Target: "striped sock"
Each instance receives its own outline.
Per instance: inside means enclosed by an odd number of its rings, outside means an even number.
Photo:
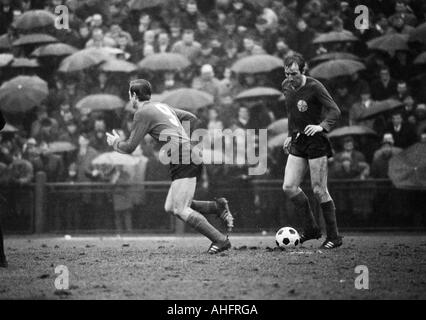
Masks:
[[[197,212],[192,210],[192,213],[188,216],[187,223],[189,225],[197,231],[208,238],[209,239],[214,243],[216,243],[226,241],[227,237],[224,235],[208,222],[206,218],[204,216]]]

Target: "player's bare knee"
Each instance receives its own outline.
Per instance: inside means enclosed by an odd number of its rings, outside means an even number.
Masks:
[[[193,210],[188,207],[183,208],[177,207],[173,209],[173,215],[177,217],[183,221],[185,222],[187,221],[189,217]]]
[[[312,187],[313,191],[314,194],[317,199],[321,201],[326,198],[328,197],[328,193],[327,188],[323,186],[318,184],[314,184]]]
[[[283,190],[286,196],[290,198],[298,194],[299,188],[297,186],[286,184],[283,185]]]

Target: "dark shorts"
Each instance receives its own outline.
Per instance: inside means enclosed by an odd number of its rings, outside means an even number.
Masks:
[[[186,178],[197,178],[197,181],[201,176],[203,165],[201,164],[199,165],[192,163],[188,164],[170,164],[169,170],[172,181],[173,181]]]
[[[327,136],[323,133],[318,133],[313,136],[308,136],[302,133],[298,134],[296,133],[292,135],[292,142],[289,151],[290,154],[294,156],[310,160],[311,159],[315,159],[325,157],[329,158],[333,156],[332,148],[329,140]]]

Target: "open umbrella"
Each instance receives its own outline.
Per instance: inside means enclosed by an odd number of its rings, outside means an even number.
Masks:
[[[426,190],[426,143],[418,143],[391,158],[389,165],[389,175],[392,181],[397,188],[406,189]]]
[[[116,152],[107,152],[109,153],[104,153],[100,155],[92,161],[92,165],[105,165],[120,166],[135,165],[139,163],[140,159],[137,158],[130,155],[120,153]]]
[[[167,4],[169,0],[148,0],[150,1],[144,0],[131,0],[130,4],[129,6],[131,10],[135,10],[135,11],[147,9],[155,7],[160,6]]]
[[[325,43],[340,42],[352,42],[360,40],[350,32],[348,31],[343,31],[339,32],[333,31],[327,33],[321,34],[313,40],[314,45],[315,44]]]
[[[14,56],[11,54],[0,54],[0,68],[3,67],[7,66],[12,63],[13,59],[14,61]]]
[[[422,53],[416,57],[415,61],[414,59],[414,64],[426,64],[426,52],[424,52]]]
[[[39,28],[49,26],[53,26],[55,22],[56,16],[48,11],[44,10],[31,10],[24,13],[15,20],[14,25],[17,29],[23,30],[27,30]]]
[[[40,104],[48,95],[48,87],[46,82],[36,76],[19,76],[5,83],[0,88],[0,109],[6,112],[14,113],[27,111]]]
[[[199,90],[186,88],[174,90],[168,92],[164,94],[161,102],[165,103],[173,107],[185,110],[192,111],[197,111],[197,110],[210,105],[213,104],[214,100],[213,96],[205,92]]]
[[[12,63],[11,66],[13,68],[35,68],[40,67],[40,66],[37,60],[33,59],[21,58],[15,58]]]
[[[6,123],[4,128],[0,131],[2,133],[14,133],[19,131],[18,129],[11,125],[7,123]]]
[[[254,73],[269,72],[275,69],[279,68],[283,68],[284,66],[283,60],[278,58],[274,56],[263,54],[254,55],[243,58],[238,60],[232,65],[231,70],[237,73],[248,73],[252,74]]]
[[[93,94],[95,95],[90,95],[82,99],[76,104],[76,108],[81,110],[82,109],[86,109],[92,111],[104,111],[120,109],[124,107],[125,103],[122,99],[117,96],[108,94]]]
[[[111,55],[109,55],[106,51],[101,49],[90,48],[79,51],[64,59],[61,63],[59,70],[61,72],[67,73],[71,72],[80,71],[97,65],[108,60],[112,59]]]
[[[283,118],[274,122],[267,127],[268,133],[268,135],[272,135],[273,136],[278,135],[284,133],[288,133],[288,118]]]
[[[388,100],[377,101],[372,104],[359,118],[359,120],[364,120],[371,119],[381,114],[387,113],[395,110],[403,106],[403,104],[401,101],[394,99],[386,99]]]
[[[51,44],[40,47],[36,49],[32,52],[31,56],[37,57],[56,56],[67,56],[75,53],[79,50],[78,49],[67,44],[63,43],[53,43],[55,44]]]
[[[363,126],[346,126],[334,130],[328,134],[329,139],[330,138],[339,138],[344,136],[363,135],[377,135],[377,133],[373,130],[367,127]]]
[[[74,151],[78,148],[76,146],[68,142],[56,141],[58,142],[53,142],[48,144],[48,150],[45,152],[48,154],[60,153],[64,153]]]
[[[288,133],[282,133],[272,138],[268,138],[268,148],[270,149],[274,149],[278,147],[283,147],[284,145],[285,140],[288,138]]]
[[[342,60],[340,59],[349,60],[353,60],[357,61],[361,60],[359,57],[353,54],[345,52],[331,52],[323,54],[322,54],[311,59],[310,61],[313,62],[318,63],[331,60]]]
[[[181,70],[187,68],[191,63],[186,57],[180,54],[174,53],[159,53],[148,56],[138,63],[139,68],[144,69],[156,71],[161,71],[161,70],[165,71],[170,70]]]
[[[410,42],[417,42],[426,43],[426,23],[423,23],[415,28],[410,34],[409,39]]]
[[[34,45],[42,44],[55,43],[59,41],[54,37],[47,34],[42,34],[36,33],[38,34],[31,34],[23,35],[17,39],[17,40],[12,43],[13,46]]]
[[[325,79],[330,79],[341,76],[349,76],[357,72],[365,69],[365,65],[358,61],[342,59],[340,60],[335,60],[324,62],[320,64],[315,67],[310,71],[310,75],[314,77]]]
[[[279,97],[283,94],[282,93],[276,89],[267,87],[256,87],[242,92],[236,96],[235,100],[251,99],[255,98],[268,97]]]
[[[390,34],[382,36],[373,39],[367,42],[368,49],[373,49],[388,52],[392,57],[396,51],[403,50],[408,51],[409,49],[407,43],[408,39],[408,35],[402,34]]]
[[[102,64],[100,68],[102,71],[109,72],[126,73],[130,73],[135,71],[138,69],[136,65],[132,63],[131,63],[124,60],[113,59],[115,60],[110,60]]]

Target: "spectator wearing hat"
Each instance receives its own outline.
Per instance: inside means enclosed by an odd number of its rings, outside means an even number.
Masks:
[[[402,152],[404,150],[395,146],[395,144],[392,133],[385,133],[383,137],[382,144],[381,146],[374,154],[371,170],[371,177],[379,179],[385,179],[389,178],[388,174],[389,166],[389,162],[392,157]]]
[[[379,101],[388,99],[395,95],[397,91],[397,82],[393,79],[392,79],[390,75],[390,71],[388,67],[383,67],[380,71],[380,78],[372,83],[371,87],[372,99]]]
[[[404,122],[402,112],[398,111],[393,114],[391,120],[391,124],[386,131],[393,135],[394,143],[395,147],[405,149],[417,142],[418,138],[414,127],[408,123]]]
[[[188,60],[193,61],[201,54],[201,45],[200,43],[195,41],[194,38],[194,31],[191,29],[185,29],[181,40],[175,43],[172,47],[172,48],[171,52],[176,53],[178,53],[184,55]]]
[[[218,101],[220,93],[220,82],[215,76],[214,71],[212,66],[208,64],[202,66],[200,72],[200,76],[194,79],[192,84],[192,88],[206,92],[212,95],[215,99],[215,101]]]

